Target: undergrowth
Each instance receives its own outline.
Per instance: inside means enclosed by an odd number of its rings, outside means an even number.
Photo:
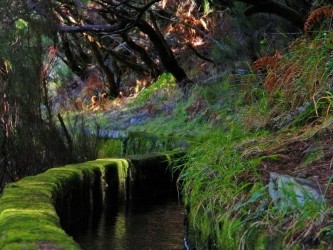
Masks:
[[[282,209],[276,206],[269,195],[268,180],[263,177],[263,172],[269,172],[269,164],[288,163],[288,150],[293,143],[308,144],[324,136],[327,131],[332,131],[332,107],[333,103],[332,84],[332,74],[333,36],[331,32],[325,32],[312,39],[307,37],[299,38],[286,49],[274,65],[260,74],[253,72],[243,75],[224,74],[218,81],[194,86],[189,96],[183,98],[171,74],[163,74],[156,82],[140,92],[137,98],[127,106],[127,113],[141,112],[142,117],[149,117],[150,121],[146,125],[128,127],[127,131],[144,132],[143,135],[152,134],[167,141],[175,141],[179,142],[173,149],[186,151],[186,155],[176,163],[175,171],[180,172],[179,183],[183,193],[183,200],[187,210],[192,240],[198,249],[265,249],[272,245],[276,249],[298,249],[312,246],[324,248],[332,245],[331,236],[333,232],[331,224],[332,210],[326,200],[319,202],[309,201],[301,205],[294,201],[293,208]],[[295,163],[294,168],[305,169],[315,162],[325,159],[325,150],[320,147],[315,147],[307,152],[298,152],[303,155],[300,162]],[[282,173],[283,164],[274,170]],[[296,201],[295,194],[291,194],[291,200]],[[321,194],[326,195],[328,190],[323,189]],[[86,140],[78,137],[78,141]]]
[[[169,99],[170,99],[171,95],[175,95],[176,83],[175,78],[169,73],[165,73],[160,76],[156,82],[147,87],[142,89],[137,97],[132,102],[127,105],[130,107],[136,107],[140,106],[145,105],[152,102],[156,103],[163,102]]]
[[[290,45],[276,65],[262,75],[252,73],[242,76],[225,76],[221,81],[204,86],[196,86],[187,99],[180,100],[169,117],[158,118],[140,129],[166,137],[183,138],[190,142],[186,155],[177,166],[180,171],[179,182],[181,186],[190,224],[195,236],[192,240],[199,249],[263,249],[273,245],[275,249],[296,249],[318,246],[324,248],[333,243],[329,238],[333,231],[329,225],[332,211],[326,200],[322,202],[309,201],[302,205],[295,203],[293,209],[283,209],[276,207],[268,193],[268,183],[261,175],[264,160],[277,161],[285,157],[280,151],[292,143],[315,140],[319,132],[332,129],[332,80],[333,66],[332,62],[333,49],[332,42],[333,36],[330,32],[319,34],[315,39],[300,38]],[[319,149],[305,156],[299,167],[306,167],[310,164],[324,158],[324,152]],[[321,190],[324,196],[326,190]],[[290,197],[295,201],[297,197]]]

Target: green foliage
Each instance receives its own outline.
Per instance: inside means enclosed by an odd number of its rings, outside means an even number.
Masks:
[[[238,244],[242,232],[241,227],[242,224],[240,219],[227,212],[242,200],[242,196],[247,193],[252,184],[246,180],[246,175],[255,175],[255,166],[249,162],[245,162],[233,147],[233,144],[246,136],[240,126],[233,124],[227,132],[217,130],[207,133],[199,139],[197,143],[193,143],[186,157],[187,161],[181,168],[180,181],[184,183],[183,188],[185,206],[189,207],[189,217],[194,228],[200,230],[200,234],[202,242],[206,242],[210,239],[217,244],[217,249],[221,248],[235,249]]]
[[[180,101],[168,119],[156,119],[140,129],[164,138],[168,137],[180,140],[185,140],[189,143],[186,147],[186,156],[181,160],[182,164],[176,163],[176,169],[180,171],[179,183],[181,183],[185,206],[189,208],[188,215],[192,230],[196,235],[196,245],[201,249],[213,248],[220,249],[234,249],[241,244],[241,239],[247,225],[243,218],[247,213],[248,207],[261,202],[264,195],[259,181],[254,187],[250,179],[257,175],[256,170],[257,162],[244,160],[237,149],[237,144],[248,138],[255,138],[263,133],[259,129],[256,133],[250,132],[241,123],[241,115],[236,112],[240,105],[244,107],[249,106],[249,102],[243,100],[244,92],[240,91],[237,85],[226,78],[205,87],[196,86],[193,90],[192,95],[185,99]],[[243,206],[239,206],[247,196],[249,192],[249,201]],[[251,235],[261,232],[259,226],[257,231],[253,228]],[[264,102],[258,97],[258,101],[264,110]]]
[[[267,150],[268,154],[259,154],[269,148],[280,145],[285,136],[292,137],[293,133],[297,134],[299,130],[281,130],[278,135],[266,129],[271,126],[282,127],[288,124],[289,128],[306,126],[315,120],[330,118],[331,108],[330,81],[332,74],[332,66],[328,63],[330,46],[326,40],[316,39],[312,41],[297,41],[282,58],[282,63],[273,69],[280,76],[281,84],[273,96],[268,94],[259,77],[253,74],[244,75],[238,78],[226,77],[219,82],[205,87],[195,87],[191,95],[185,100],[180,101],[168,119],[157,119],[142,128],[150,133],[188,140],[187,154],[176,169],[180,171],[179,184],[181,182],[185,206],[189,209],[188,214],[191,227],[196,236],[194,240],[199,249],[264,249],[273,244],[279,249],[298,249],[301,243],[316,237],[318,227],[323,225],[323,217],[327,217],[331,212],[327,204],[319,202],[308,202],[303,206],[296,206],[295,210],[280,210],[272,203],[266,186],[258,172],[258,168],[264,160],[277,162],[285,156],[274,151]],[[323,151],[319,149],[306,155],[300,165],[304,167],[323,157]],[[293,77],[287,78],[282,74],[292,66],[296,68]],[[303,138],[310,138],[318,132],[319,127],[316,131],[305,130]],[[328,128],[332,122],[324,122],[323,127]],[[327,227],[326,234],[330,235],[331,229]],[[319,233],[323,239],[325,234]]]
[[[105,158],[121,156],[123,153],[123,144],[121,140],[107,139],[103,139],[105,140],[101,140],[98,147],[98,158]]]
[[[205,15],[206,15],[213,11],[213,1],[211,0],[204,0],[200,1],[202,2],[202,8]]]
[[[15,23],[16,28],[20,30],[26,29],[28,28],[28,24],[25,20],[21,19],[18,19]]]
[[[146,88],[142,89],[136,99],[129,105],[132,106],[138,106],[143,105],[151,101],[155,101],[155,102],[167,100],[173,93],[172,89],[175,89],[176,85],[176,82],[174,77],[169,73],[164,73],[159,77],[157,81]]]
[[[45,24],[42,19],[35,18],[28,15],[27,10],[20,1],[12,1],[9,5],[7,0],[0,3],[0,9],[1,15],[7,17],[0,21],[0,27],[2,31],[0,35],[0,62],[5,61],[7,68],[5,75],[0,77],[0,114],[1,120],[0,141],[2,149],[0,153],[0,192],[4,183],[30,174],[34,174],[43,170],[68,161],[71,157],[68,153],[69,151],[59,133],[53,121],[53,115],[50,111],[50,105],[47,90],[42,75],[44,55],[47,51],[47,47],[44,47],[46,39],[42,39],[42,37],[51,37],[50,30],[45,29]],[[14,22],[8,22],[8,20],[17,20]]]
[[[95,120],[89,120],[81,114],[63,113],[64,117],[66,126],[66,130],[68,131],[71,142],[67,142],[66,147],[71,149],[70,154],[73,162],[81,162],[96,159],[98,154],[98,147],[101,143],[102,139],[98,137],[100,127]],[[64,137],[66,135],[61,135]],[[57,125],[60,127],[60,124]]]
[[[282,120],[286,120],[288,124],[292,121],[292,125],[301,126],[312,122],[330,113],[330,95],[331,89],[330,82],[333,72],[333,66],[330,53],[332,49],[332,41],[333,37],[331,33],[320,33],[313,39],[301,38],[294,42],[291,48],[281,59],[278,65],[271,70],[272,74],[277,75],[279,79],[275,80],[275,83],[278,87],[274,93],[271,100],[271,106],[275,113],[275,117],[278,114],[276,121],[283,124]]]
[[[305,156],[303,160],[302,161],[301,166],[303,166],[301,167],[306,166],[310,164],[313,163],[313,162],[323,158],[325,155],[322,149],[320,148],[315,149],[314,151],[310,152],[306,155]]]
[[[176,162],[179,171],[185,205],[189,208],[188,214],[191,226],[196,233],[198,249],[265,249],[269,246],[296,248],[298,243],[320,237],[331,244],[332,227],[324,222],[330,220],[331,211],[325,203],[309,203],[292,211],[277,209],[271,201],[266,186],[258,169],[264,160],[277,162],[285,155],[270,149],[279,146],[289,138],[309,139],[322,130],[332,128],[332,88],[331,84],[333,72],[332,53],[333,36],[331,32],[321,32],[314,39],[302,38],[295,41],[283,55],[278,64],[267,72],[275,77],[263,79],[252,73],[241,76],[224,76],[219,82],[194,87],[190,97],[181,99],[172,74],[164,73],[157,81],[141,91],[129,108],[136,109],[152,104],[165,105],[174,100],[174,110],[135,130],[140,132],[127,140],[129,153],[157,149],[167,150],[170,141],[177,141],[172,148],[187,149],[186,157]],[[15,23],[1,34],[0,55],[10,63],[12,72],[8,81],[3,84],[12,107],[19,104],[10,114],[20,114],[17,127],[10,132],[10,139],[5,148],[14,155],[20,155],[24,159],[34,158],[36,162],[16,162],[22,175],[39,170],[33,169],[25,170],[26,166],[45,164],[42,152],[47,150],[49,162],[53,163],[54,157],[66,159],[66,150],[70,147],[60,137],[51,120],[46,125],[41,111],[47,103],[39,77],[41,73],[44,47],[52,43],[51,34],[36,28],[39,24],[18,15]],[[223,30],[222,45],[215,44],[212,53],[216,62],[228,69],[247,59],[264,55],[282,42],[274,36],[270,36],[262,23],[272,18],[248,19],[243,14],[246,5],[237,3],[232,16],[222,21],[232,30],[247,30],[233,33]],[[120,142],[109,141],[103,143],[86,133],[87,124],[77,116],[69,119],[67,124],[73,143],[71,159],[84,160],[100,156],[111,156],[123,153]],[[50,185],[39,191],[42,200],[30,208],[48,209],[50,193],[58,185]],[[300,166],[304,167],[324,157],[324,151],[319,149],[305,154]],[[65,65],[59,63],[54,71],[55,83],[60,84],[70,73]],[[42,213],[40,220],[46,217],[53,223],[56,219],[51,212]],[[77,174],[69,182],[62,185],[78,184],[82,174]],[[209,1],[203,0],[204,12],[210,11]],[[322,128],[306,129],[313,123],[319,124]],[[270,93],[268,83],[278,87]],[[297,128],[308,130],[300,136]],[[4,143],[5,133],[1,133],[0,142]],[[147,138],[152,134],[164,139]],[[61,144],[61,154],[54,150]],[[89,125],[98,132],[99,126]],[[16,207],[24,206],[12,200]],[[27,195],[31,190],[26,190],[21,192]],[[259,30],[254,34],[253,25]],[[55,177],[48,175],[48,182]],[[271,127],[279,132],[273,134]],[[110,121],[104,120],[103,127]],[[127,173],[123,170],[122,177]],[[323,230],[317,229],[324,225]]]

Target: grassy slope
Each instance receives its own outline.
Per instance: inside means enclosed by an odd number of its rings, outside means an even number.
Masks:
[[[199,246],[203,248],[232,249],[243,247],[250,249],[263,249],[272,244],[279,248],[326,247],[333,244],[330,236],[333,232],[331,224],[331,160],[333,156],[330,144],[332,136],[332,118],[331,111],[333,102],[331,82],[333,69],[332,58],[332,33],[324,33],[315,38],[300,38],[293,43],[267,72],[260,74],[252,73],[240,76],[227,74],[218,81],[193,88],[191,96],[186,100],[174,98],[179,93],[171,86],[166,97],[177,103],[175,108],[144,126],[132,128],[162,136],[187,140],[189,144],[188,153],[182,162],[180,179],[183,185],[184,201],[189,210],[190,223],[195,231],[199,232],[196,239]],[[315,177],[322,193],[327,199],[322,203],[308,202],[303,206],[297,206],[291,210],[281,211],[275,207],[268,194],[268,178],[270,171],[305,178]],[[145,99],[141,103],[150,103],[150,110],[165,110],[161,107],[169,102],[154,102],[154,99],[160,100],[163,95],[158,90],[145,91]],[[146,107],[138,105],[137,109]]]

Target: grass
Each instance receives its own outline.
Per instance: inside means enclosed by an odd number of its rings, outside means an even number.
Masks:
[[[176,86],[176,82],[174,77],[169,73],[163,73],[158,79],[155,83],[147,87],[142,89],[137,97],[132,102],[127,105],[130,107],[135,107],[137,108],[139,106],[146,105],[152,102],[157,103],[162,103],[170,99],[170,97],[176,95],[177,92],[179,92]]]
[[[331,82],[333,74],[332,53],[332,33],[321,33],[313,39],[304,37],[297,40],[285,51],[279,62],[262,77],[252,73],[240,77],[226,76],[221,81],[204,86],[197,86],[192,91],[192,95],[186,99],[180,100],[168,119],[159,118],[138,129],[164,137],[180,138],[188,142],[186,155],[175,168],[180,171],[179,182],[182,188],[185,205],[188,209],[188,217],[195,236],[193,240],[199,249],[264,249],[273,245],[278,249],[299,249],[309,247],[327,248],[333,244],[330,238],[332,234],[331,219],[332,209],[327,202],[308,202],[303,206],[298,206],[294,209],[281,210],[275,206],[268,192],[267,182],[262,175],[264,164],[275,164],[278,172],[293,171],[284,168],[283,163],[287,160],[291,146],[299,144],[310,144],[325,138],[325,134],[332,130],[332,91]],[[325,152],[320,146],[311,151],[299,151],[300,162],[294,164],[293,168],[304,170],[325,159]]]
[[[247,176],[256,172],[255,163],[244,161],[236,148],[237,142],[254,135],[259,136],[261,132],[251,133],[244,130],[236,111],[235,101],[238,95],[236,86],[231,86],[226,80],[223,84],[212,85],[208,88],[198,87],[193,91],[194,95],[179,103],[167,121],[162,118],[158,118],[145,126],[141,127],[141,130],[164,137],[170,137],[185,140],[189,142],[186,156],[181,160],[182,164],[176,163],[175,171],[181,171],[179,180],[182,185],[185,206],[189,208],[188,216],[194,231],[199,232],[196,243],[199,248],[210,248],[209,242],[216,244],[227,241],[234,246],[238,244],[233,237],[220,233],[235,230],[232,234],[238,235],[239,226],[234,223],[225,224],[231,216],[226,215],[227,209],[231,208],[241,201],[243,194],[251,190],[252,184],[245,181]],[[222,128],[215,125],[222,119]],[[241,220],[235,218],[234,222]],[[220,109],[224,105],[225,109]]]

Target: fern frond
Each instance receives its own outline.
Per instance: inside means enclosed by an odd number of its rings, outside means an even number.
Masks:
[[[311,31],[317,24],[319,24],[323,23],[323,21],[333,18],[333,5],[327,5],[322,7],[321,7],[314,10],[310,13],[307,19],[304,24],[304,32],[307,33]]]

